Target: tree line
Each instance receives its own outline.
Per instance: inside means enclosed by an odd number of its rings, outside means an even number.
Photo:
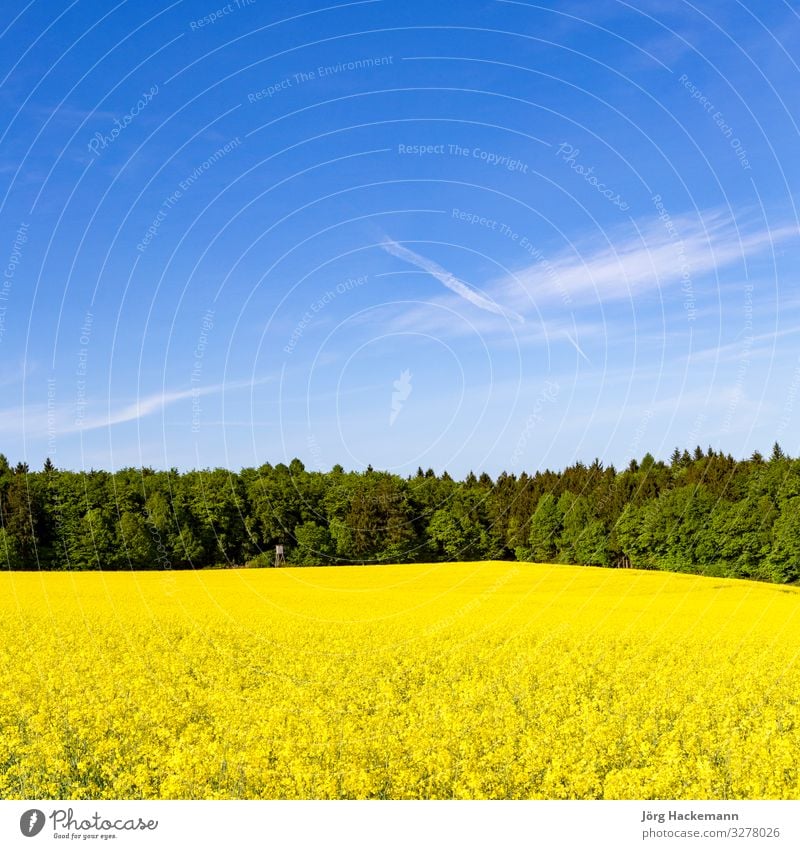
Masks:
[[[300,460],[233,471],[218,468],[185,472],[127,468],[116,472],[60,470],[47,460],[42,471],[32,471],[22,462],[13,467],[0,454],[0,555],[7,569],[83,570],[164,569],[272,565],[276,545],[283,545],[289,565],[394,563],[495,559],[668,570],[787,583],[800,579],[800,460],[788,457],[776,443],[768,459],[757,452],[743,461],[713,450],[675,451],[667,463],[647,454],[620,471],[597,460],[588,465],[578,462],[560,471],[474,476],[458,481],[427,469],[407,478],[377,470],[345,471],[339,464],[328,472],[308,471]]]

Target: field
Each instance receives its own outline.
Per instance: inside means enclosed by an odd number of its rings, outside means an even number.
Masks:
[[[506,563],[158,573],[5,573],[0,578],[0,798],[799,798],[800,733],[800,590],[772,585],[663,573]]]

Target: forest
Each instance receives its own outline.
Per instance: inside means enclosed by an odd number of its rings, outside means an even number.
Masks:
[[[800,579],[800,460],[788,457],[776,443],[768,459],[757,452],[743,461],[711,449],[675,450],[666,463],[647,454],[620,471],[595,459],[589,466],[580,461],[560,471],[476,476],[470,472],[462,481],[428,470],[406,477],[375,470],[345,471],[339,464],[327,472],[307,471],[300,460],[232,471],[219,468],[187,471],[128,468],[113,472],[60,470],[48,459],[41,471],[31,471],[24,462],[13,466],[0,454],[0,555],[9,570],[121,570],[272,566],[276,545],[283,545],[288,566],[486,560],[510,560],[666,570],[785,583]]]

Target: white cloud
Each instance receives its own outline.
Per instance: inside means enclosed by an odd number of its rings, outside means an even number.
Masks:
[[[155,393],[116,409],[109,409],[107,413],[89,416],[88,410],[98,408],[103,402],[96,399],[87,402],[83,411],[85,418],[76,417],[76,403],[62,403],[48,407],[44,404],[30,404],[0,412],[0,434],[9,434],[34,439],[50,436],[56,436],[109,427],[119,424],[136,421],[159,412],[180,401],[255,386],[266,382],[271,378],[263,378],[253,381],[239,381],[181,390]]]
[[[719,211],[708,211],[695,215],[673,216],[669,223],[653,216],[635,226],[635,231],[608,233],[603,243],[579,244],[523,268],[514,274],[497,280],[488,287],[500,297],[512,298],[518,310],[533,303],[561,299],[576,304],[625,299],[644,291],[656,290],[679,282],[683,285],[688,272],[688,284],[700,276],[746,260],[783,241],[800,235],[797,225],[784,226],[774,229],[737,226],[731,217]]]
[[[742,281],[749,281],[759,288],[764,277],[763,266],[755,276],[752,264],[756,257],[800,235],[797,225],[784,225],[771,229],[741,220],[739,224],[719,210],[709,210],[693,215],[685,214],[672,217],[668,225],[654,214],[628,228],[607,233],[602,243],[597,239],[581,239],[571,246],[487,283],[483,297],[494,308],[477,313],[463,309],[464,295],[431,297],[426,304],[404,304],[400,314],[395,310],[384,317],[388,326],[397,330],[413,329],[444,337],[493,336],[494,340],[514,345],[554,344],[559,337],[566,343],[565,331],[572,331],[574,319],[591,334],[616,335],[623,321],[626,333],[642,330],[652,311],[643,309],[632,329],[624,318],[604,311],[601,324],[576,317],[575,310],[658,294],[669,289],[672,297],[685,299],[680,287],[691,287],[691,295],[697,299],[697,316],[719,313],[715,295],[712,309],[701,279],[717,273],[721,295],[734,277],[738,281],[734,291],[741,293]],[[406,256],[406,249],[386,238],[383,248],[432,273],[430,264],[443,276],[450,274],[412,251],[413,260]],[[523,325],[510,328],[494,316],[508,314],[498,301],[527,316]],[[690,275],[687,283],[683,276],[685,269]],[[375,315],[371,313],[367,320],[374,323]]]
[[[524,323],[524,318],[516,312],[503,308],[496,301],[481,294],[468,284],[462,281],[433,261],[401,245],[392,239],[386,238],[380,245],[388,253],[402,259],[428,273],[449,289],[478,308],[513,320],[519,323]]]

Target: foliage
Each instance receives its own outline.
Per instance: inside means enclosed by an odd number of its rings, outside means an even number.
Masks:
[[[619,471],[596,458],[590,465],[578,462],[557,473],[548,469],[531,474],[469,475],[461,482],[429,469],[407,478],[381,471],[346,472],[340,465],[325,473],[307,470],[299,460],[233,472],[223,469],[155,471],[147,468],[77,473],[56,468],[48,459],[42,472],[32,472],[23,462],[14,467],[0,454],[0,557],[5,569],[88,570],[196,569],[217,565],[272,564],[276,545],[284,545],[287,563],[303,566],[496,559],[633,567],[747,578],[784,583],[800,581],[800,460],[791,459],[777,443],[766,460],[758,451],[742,462],[711,449],[673,450],[668,465],[648,454]]]

